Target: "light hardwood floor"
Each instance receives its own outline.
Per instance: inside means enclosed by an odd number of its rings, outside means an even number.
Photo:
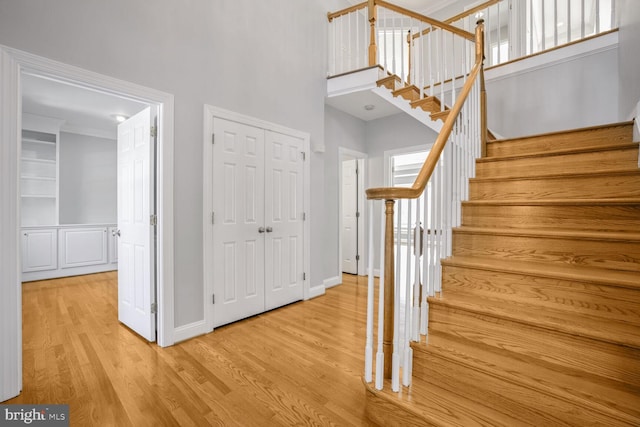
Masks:
[[[28,283],[23,284],[23,329],[24,389],[20,396],[4,403],[65,403],[70,405],[70,418],[72,426],[219,425],[230,426],[365,425],[365,393],[361,379],[363,369],[366,303],[366,278],[346,275],[343,284],[328,290],[326,295],[309,301],[297,303],[217,329],[212,333],[166,348],[147,343],[117,321],[117,273],[104,273],[86,276]]]

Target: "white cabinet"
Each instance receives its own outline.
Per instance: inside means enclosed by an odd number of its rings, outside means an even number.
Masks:
[[[94,228],[84,227],[78,228],[64,228],[59,230],[59,240],[60,268],[63,269],[96,265],[103,264],[107,264],[108,260],[107,241],[107,227],[96,227]]]
[[[44,280],[54,278],[117,270],[117,239],[111,235],[111,230],[116,230],[116,226],[112,224],[98,224],[96,225],[64,225],[52,227],[27,227],[22,229],[22,281]]]
[[[32,272],[52,270],[57,269],[57,229],[37,229],[35,230],[23,230],[22,235],[22,269],[24,273]]]

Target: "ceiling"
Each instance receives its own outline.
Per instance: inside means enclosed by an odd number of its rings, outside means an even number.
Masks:
[[[65,124],[62,130],[69,129],[82,130],[88,133],[110,135],[115,138],[117,130],[117,122],[114,116],[119,115],[129,117],[145,108],[147,104],[136,101],[58,81],[28,74],[22,74],[22,104],[23,112],[41,116],[65,120]]]

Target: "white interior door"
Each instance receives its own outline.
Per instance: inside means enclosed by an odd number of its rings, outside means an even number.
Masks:
[[[357,253],[358,251],[358,220],[357,222],[358,200],[357,194],[358,186],[357,159],[343,161],[342,166],[342,243],[342,271],[351,274],[358,274],[358,269]]]
[[[213,227],[213,260],[215,304],[214,313],[214,327],[236,321],[263,312],[265,307],[264,288],[265,237],[266,233],[264,222],[264,130],[226,120],[214,118],[214,132],[216,139],[213,149],[213,206],[214,210]]]
[[[274,132],[266,131],[265,136],[265,225],[266,229],[265,244],[265,306],[267,310],[303,299],[303,175],[303,140],[295,137]]]
[[[151,136],[151,128],[152,122],[151,109],[147,108],[119,125],[117,145],[117,171],[118,201],[117,214],[119,234],[118,243],[118,317],[121,322],[148,340],[156,341],[155,288],[155,228],[152,224],[151,217],[154,213],[154,140]]]

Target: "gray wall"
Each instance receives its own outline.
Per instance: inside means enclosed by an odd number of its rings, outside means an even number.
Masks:
[[[210,104],[310,133],[312,146],[324,143],[324,97],[326,90],[326,52],[327,12],[348,5],[343,0],[273,0],[266,2],[250,0],[158,0],[154,2],[121,0],[105,1],[63,0],[53,2],[45,0],[0,1],[0,43],[18,49],[170,93],[175,94],[175,174],[174,187],[175,209],[175,325],[180,326],[203,319],[202,198],[202,152],[203,104]],[[311,286],[322,284],[325,251],[322,244],[324,207],[324,160],[321,154],[310,155],[312,204],[309,218],[311,229]]]
[[[325,104],[325,136],[326,150],[324,154],[325,190],[324,246],[330,256],[325,257],[324,274],[325,278],[335,277],[341,270],[339,256],[339,249],[340,243],[338,239],[339,235],[340,214],[339,207],[339,178],[340,174],[339,153],[340,147],[364,153],[368,152],[365,136],[365,125],[364,121]]]
[[[59,189],[60,203],[59,218],[60,224],[80,224],[113,223],[117,222],[117,163],[116,140],[107,139],[70,133],[60,132],[59,161],[60,172]]]
[[[620,75],[619,88],[619,111],[621,120],[625,120],[630,119],[638,102],[640,102],[640,56],[638,53],[640,50],[640,6],[637,0],[619,0],[620,24],[619,38],[620,42],[619,55],[619,71]],[[640,113],[638,110],[636,114]]]
[[[499,79],[492,79],[492,69],[486,72],[487,81],[488,123],[490,129],[505,137],[511,137],[611,123],[619,121],[618,106],[618,47],[569,60],[566,60],[537,69],[510,75]],[[498,67],[501,71],[510,65]]]

